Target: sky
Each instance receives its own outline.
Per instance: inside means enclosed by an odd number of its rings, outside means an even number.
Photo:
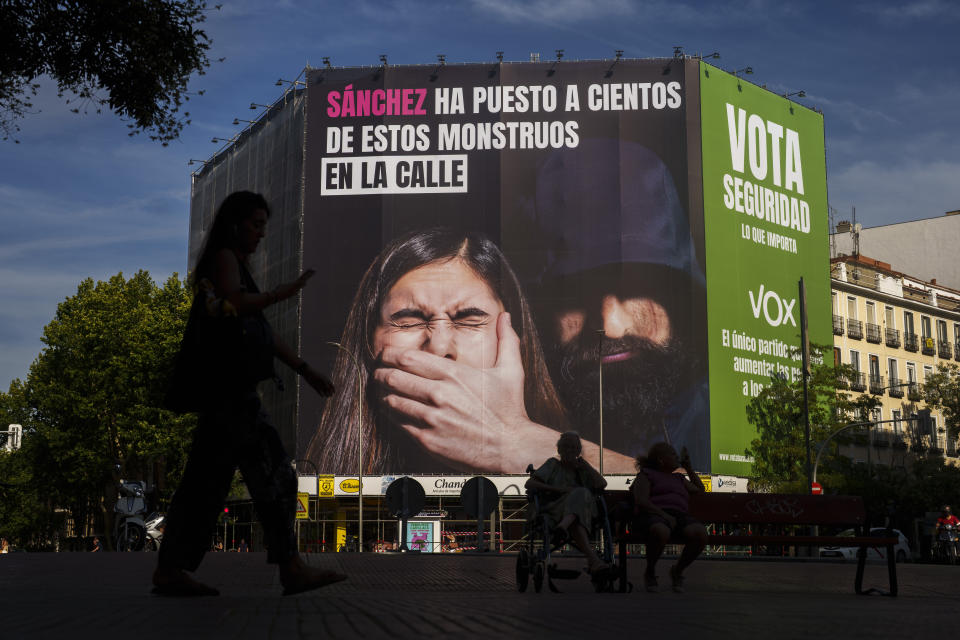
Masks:
[[[0,390],[16,378],[24,379],[43,346],[40,338],[57,307],[86,277],[101,280],[146,269],[159,284],[173,273],[186,274],[187,248],[191,159],[208,159],[219,147],[211,137],[228,138],[242,129],[232,119],[253,119],[250,103],[270,104],[283,93],[277,78],[294,79],[306,65],[319,67],[326,55],[334,66],[377,65],[383,53],[391,64],[432,64],[443,53],[448,63],[495,61],[495,51],[503,51],[505,61],[524,61],[537,52],[547,61],[563,48],[565,60],[612,58],[618,48],[626,58],[670,57],[678,44],[688,54],[719,52],[721,57],[710,62],[729,71],[752,67],[755,73],[745,78],[778,93],[805,91],[798,102],[824,112],[829,201],[839,219],[850,219],[853,208],[864,227],[932,217],[960,208],[960,157],[955,153],[960,130],[960,58],[953,45],[960,20],[960,3],[944,0],[841,2],[774,0],[695,2],[652,0],[501,0],[350,2],[221,0],[221,9],[209,8],[204,28],[212,41],[209,72],[191,79],[191,110],[192,124],[166,148],[142,135],[128,138],[126,123],[111,114],[77,115],[57,99],[50,80],[44,80],[32,114],[20,122],[19,144],[0,143]]]

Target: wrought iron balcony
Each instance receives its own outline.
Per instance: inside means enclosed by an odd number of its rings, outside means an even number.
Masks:
[[[907,394],[908,398],[911,402],[917,402],[922,400],[922,394],[918,383],[914,381],[909,383],[907,388],[908,390]]]
[[[881,341],[881,335],[880,326],[872,323],[866,323],[866,340],[871,343],[879,344]]]
[[[917,352],[919,348],[918,337],[915,333],[907,333],[905,332],[903,337],[904,339],[904,349],[913,352]]]
[[[854,372],[849,379],[850,390],[862,392],[866,390],[866,374],[862,372]]]
[[[900,333],[898,329],[885,328],[885,340],[886,346],[894,348],[899,348],[901,344],[900,339]]]
[[[905,384],[897,378],[890,378],[888,388],[888,392],[890,397],[899,398],[904,398],[904,390]]]
[[[940,358],[946,359],[950,359],[953,354],[953,349],[951,343],[946,341],[938,341],[938,354]]]
[[[922,337],[921,344],[921,353],[925,355],[931,355],[931,356],[935,354],[935,340],[931,337]]]
[[[843,327],[843,317],[837,314],[833,314],[833,334],[838,336],[843,335],[844,330]]]
[[[850,338],[859,340],[863,338],[863,323],[857,319],[847,318],[847,334]]]
[[[885,389],[884,384],[884,377],[879,375],[870,375],[869,378],[870,393],[879,395],[882,394]]]

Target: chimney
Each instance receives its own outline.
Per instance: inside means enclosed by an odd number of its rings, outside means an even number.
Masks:
[[[843,233],[850,232],[851,228],[851,221],[843,220],[839,222],[838,221],[836,229],[837,233]]]

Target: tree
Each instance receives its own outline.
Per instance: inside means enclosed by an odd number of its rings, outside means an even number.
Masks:
[[[179,480],[195,417],[175,415],[161,408],[163,395],[191,302],[187,286],[174,275],[159,289],[146,271],[140,271],[127,281],[121,273],[104,282],[82,281],[76,294],[59,305],[54,319],[45,327],[42,342],[46,345],[31,367],[22,395],[25,435],[23,444],[33,471],[32,480],[35,489],[69,511],[75,523],[87,522],[91,516],[104,525],[103,535],[112,532],[114,504],[120,478],[145,479],[153,475],[158,482]]]
[[[770,384],[748,403],[746,410],[748,422],[757,428],[758,435],[745,452],[754,458],[753,477],[754,485],[762,490],[806,493],[806,457],[802,378],[792,381],[780,376],[772,376]],[[854,398],[843,389],[856,373],[849,365],[824,364],[822,354],[832,352],[831,347],[812,345],[811,374],[808,379],[808,399],[811,441],[811,464],[816,454],[818,443],[825,441],[830,434],[851,422],[868,418],[870,410],[879,405],[878,399],[864,394]],[[826,459],[821,461],[818,477],[833,482],[840,465],[837,454],[837,441],[833,440]]]
[[[941,362],[934,373],[926,377],[923,387],[923,398],[928,407],[941,410],[944,420],[948,438],[955,440],[960,432],[960,367],[954,363],[945,363]]]
[[[93,106],[98,113],[104,105],[129,123],[130,136],[148,130],[151,139],[165,144],[178,137],[184,125],[189,123],[189,113],[179,111],[189,97],[186,90],[189,78],[195,72],[202,75],[210,63],[207,54],[211,42],[200,26],[205,20],[206,1],[202,0],[117,0],[90,2],[83,0],[4,0],[0,5],[0,126],[4,141],[20,129],[17,123],[33,107],[31,100],[39,88],[38,79],[46,75],[56,81],[61,99],[67,92],[74,96],[65,100],[76,114]]]

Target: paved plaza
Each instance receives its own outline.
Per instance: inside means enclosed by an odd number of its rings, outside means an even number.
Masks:
[[[856,596],[853,592],[855,565],[820,561],[704,560],[689,569],[687,594],[676,594],[663,585],[660,593],[594,594],[586,577],[557,583],[564,593],[516,592],[513,555],[326,554],[308,556],[311,564],[347,572],[349,580],[315,592],[282,598],[276,570],[265,564],[265,554],[209,553],[196,577],[221,589],[221,597],[180,599],[152,596],[148,585],[155,554],[35,554],[19,553],[0,556],[0,638],[107,638],[342,638],[580,638],[652,636],[662,638],[908,638],[954,629],[960,607],[960,567],[908,564],[899,566],[900,597]],[[885,566],[869,564],[864,586],[884,586]],[[578,568],[583,559],[563,558],[561,568]],[[641,562],[631,561],[632,578],[639,585]],[[666,586],[667,559],[660,568],[661,584]]]

